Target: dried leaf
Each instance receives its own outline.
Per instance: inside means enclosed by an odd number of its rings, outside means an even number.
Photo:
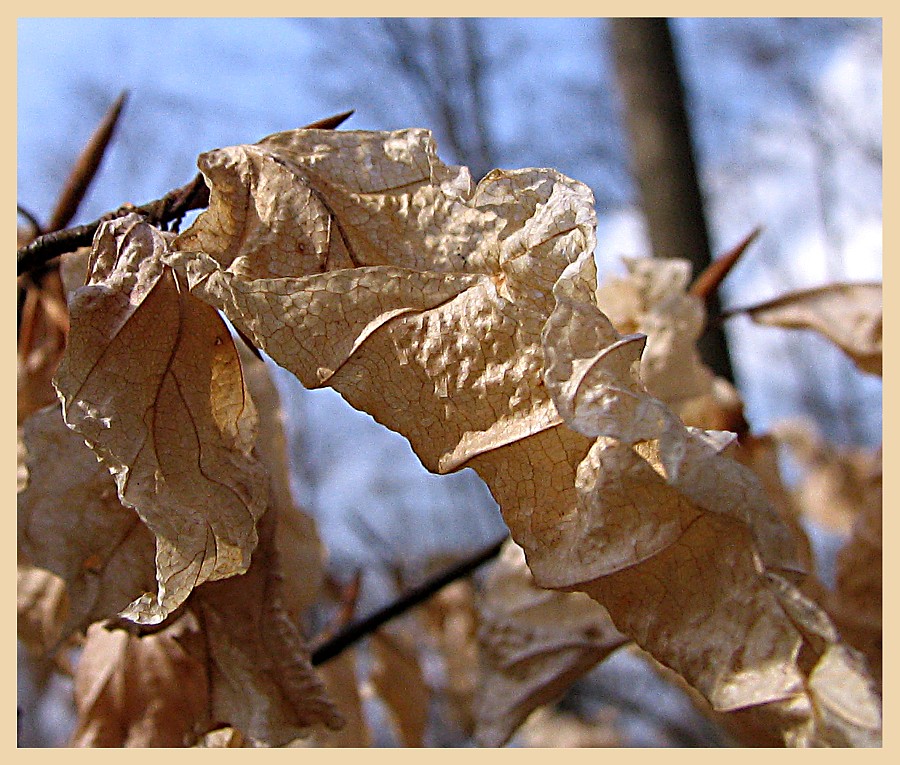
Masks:
[[[481,746],[502,746],[538,707],[556,701],[573,683],[628,640],[615,629],[605,609],[582,593],[561,593],[540,588],[535,585],[521,549],[510,540],[506,544],[490,575],[479,603],[480,624],[478,633],[481,661],[481,674],[476,705],[476,738]]]
[[[339,728],[343,719],[326,695],[323,684],[310,662],[309,652],[299,628],[283,606],[281,578],[274,538],[276,517],[266,514],[260,524],[260,541],[249,570],[245,574],[214,582],[208,582],[197,588],[190,602],[190,609],[198,615],[206,639],[211,695],[211,717],[213,721],[237,728],[248,738],[272,746],[280,746],[309,733],[317,725]]]
[[[277,513],[278,519],[275,535],[283,581],[283,599],[285,607],[295,622],[300,623],[304,611],[319,599],[323,580],[323,564],[324,552],[314,520],[295,504],[290,484],[290,467],[283,421],[284,413],[278,393],[266,364],[242,344],[238,348],[246,385],[259,414],[258,433],[254,454],[266,469],[270,479],[270,512]]]
[[[371,683],[391,714],[403,745],[407,747],[422,747],[429,717],[430,688],[426,682],[419,660],[418,649],[414,640],[399,627],[385,627],[371,634],[370,643],[374,662],[370,676]]]
[[[861,723],[852,708],[835,705],[828,720],[818,714],[815,673],[845,650],[823,610],[796,589],[802,559],[795,540],[753,473],[727,456],[733,440],[732,434],[689,430],[662,416],[665,429],[653,440],[598,438],[578,468],[579,513],[575,523],[590,524],[594,552],[591,563],[599,573],[594,582],[579,587],[606,606],[618,628],[700,690],[718,711],[759,705],[774,714],[787,739],[795,743],[830,743],[837,739],[870,740],[871,714]],[[601,319],[596,333],[583,332],[580,322],[566,323],[575,312],[586,320],[592,315],[587,289],[594,264],[586,257],[565,271],[554,289],[559,303],[544,332],[548,367],[545,377],[561,413],[578,411],[573,399],[604,402],[622,389],[616,378],[628,370],[606,360],[603,347],[591,346],[590,340],[620,342]],[[590,435],[607,426],[607,409],[585,405],[583,419],[566,418],[573,427]],[[844,671],[869,709],[878,704],[865,673],[847,663]],[[675,467],[663,437],[671,429],[669,444],[677,444]],[[580,359],[589,359],[589,375],[577,366]],[[634,416],[640,419],[645,409],[635,408]],[[577,382],[565,381],[568,369]]]
[[[426,131],[368,134],[298,131],[202,156],[200,166],[212,187],[210,207],[163,258],[197,297],[222,310],[244,334],[308,386],[329,384],[351,403],[407,437],[426,467],[441,473],[470,465],[487,481],[540,586],[585,590],[607,607],[618,627],[698,686],[718,708],[765,707],[792,741],[835,741],[824,721],[814,715],[813,676],[832,643],[811,643],[768,575],[797,578],[800,559],[794,540],[751,472],[727,456],[731,434],[687,430],[664,402],[648,394],[639,378],[643,336],[619,334],[596,304],[593,201],[587,188],[550,170],[494,171],[470,192],[468,173],[441,165]],[[851,710],[839,709],[836,718],[849,740],[859,733]]]
[[[115,477],[121,501],[135,510],[156,536],[158,594],[147,593],[128,607],[127,615],[140,623],[158,623],[187,597],[196,583],[231,576],[247,569],[256,540],[255,523],[265,509],[268,494],[265,471],[251,455],[257,418],[244,384],[238,355],[225,324],[213,309],[188,295],[180,276],[163,263],[167,237],[142,222],[135,214],[102,225],[96,238],[89,284],[76,292],[71,303],[72,327],[67,351],[56,377],[67,423],[84,437]]]
[[[49,571],[29,564],[20,560],[17,567],[17,637],[33,655],[46,655],[61,641],[64,626],[68,620],[69,606],[65,583],[62,579]]]
[[[543,330],[545,366],[544,381],[560,413],[572,429],[592,438],[600,436],[611,437],[628,444],[659,438],[667,442],[663,450],[669,472],[677,472],[680,457],[683,428],[679,420],[664,403],[648,394],[640,379],[640,364],[647,337],[639,334],[620,335],[596,304],[596,267],[591,253],[585,253],[562,273],[553,289],[556,305]]]
[[[138,637],[122,629],[108,630],[100,623],[91,625],[75,676],[75,699],[78,717],[70,745],[80,747],[179,747],[193,744],[198,732],[198,722],[204,719],[207,712],[208,689],[204,663],[196,657],[201,639],[196,621],[187,614],[161,632]]]
[[[702,363],[696,344],[705,327],[706,311],[702,300],[689,293],[692,266],[686,259],[653,258],[624,258],[628,274],[624,277],[608,277],[596,288],[596,304],[622,335],[639,333],[647,336],[646,346],[641,356],[640,377],[648,393],[672,407],[710,392],[713,376],[710,369]]]
[[[340,730],[320,729],[314,731],[311,737],[311,745],[323,747],[371,747],[371,733],[366,719],[359,688],[356,649],[349,648],[316,669],[325,684],[328,695],[346,722]]]
[[[65,581],[69,602],[69,617],[60,630],[60,638],[85,628],[93,622],[114,616],[154,583],[154,541],[152,535],[133,510],[122,506],[117,496],[115,481],[78,434],[66,427],[58,405],[39,410],[26,421],[22,432],[28,481],[18,495],[18,546],[31,563],[56,574]]]
[[[882,324],[883,304],[881,283],[836,283],[817,288],[787,293],[773,300],[746,308],[730,311],[729,314],[746,313],[759,324],[788,328],[808,329],[818,332],[841,348],[854,362],[861,371],[882,375]]]
[[[566,264],[594,246],[594,211],[589,189],[550,170],[492,172],[470,193],[467,173],[440,164],[427,131],[368,134],[298,131],[246,146],[201,156],[201,167],[212,186],[210,210],[175,242],[177,248],[213,250],[213,257],[197,252],[172,253],[167,261],[186,278],[194,294],[222,309],[251,339],[310,388],[328,383],[358,408],[407,437],[427,468],[444,473],[468,464],[487,477],[513,531],[545,578],[565,586],[579,581],[569,570],[569,546],[538,543],[544,529],[552,531],[560,508],[570,506],[572,479],[569,452],[586,451],[591,441],[560,427],[562,421],[542,384],[540,331],[552,307],[551,287]],[[316,219],[312,230],[323,232],[313,264],[306,256],[316,248],[295,244],[309,226],[310,206],[296,210],[295,187],[312,189],[328,205],[328,215]],[[282,252],[273,243],[261,250],[255,243],[259,210],[283,226],[296,226]],[[265,183],[249,158],[267,155]],[[290,275],[333,265],[363,264],[305,276]],[[531,520],[547,513],[552,520]],[[375,169],[360,175],[359,166]]]

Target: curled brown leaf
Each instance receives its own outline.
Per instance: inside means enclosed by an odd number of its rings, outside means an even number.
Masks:
[[[135,509],[156,536],[158,593],[147,593],[130,605],[127,614],[138,622],[157,623],[181,603],[196,584],[246,571],[256,540],[255,522],[266,509],[267,479],[264,470],[251,454],[256,432],[256,413],[245,386],[238,355],[227,327],[213,308],[191,297],[180,277],[162,261],[167,249],[166,237],[132,214],[103,225],[96,236],[88,285],[76,291],[71,303],[72,326],[68,348],[55,379],[67,423],[89,443],[115,477],[121,502]]]

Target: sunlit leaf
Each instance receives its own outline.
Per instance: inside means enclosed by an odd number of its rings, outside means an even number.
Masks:
[[[89,443],[115,477],[121,502],[134,508],[156,536],[158,594],[147,593],[129,607],[128,615],[142,623],[158,623],[185,599],[196,584],[246,571],[256,540],[255,521],[266,509],[268,478],[251,453],[256,431],[256,414],[244,384],[237,352],[226,326],[214,309],[191,297],[179,275],[163,263],[167,238],[132,214],[104,225],[97,234],[89,283],[72,298],[70,342],[55,381],[64,403],[65,421]]]
[[[481,746],[500,746],[506,743],[528,716],[541,706],[556,701],[573,683],[628,640],[616,630],[604,608],[583,594],[554,592],[536,587],[520,548],[510,540],[506,544],[490,575],[478,604],[480,619],[478,636],[481,660],[481,669],[476,708],[476,736]]]
[[[767,302],[729,312],[747,314],[759,324],[786,328],[814,330],[830,340],[843,350],[862,371],[882,375],[882,283],[836,283],[813,289],[791,292]]]

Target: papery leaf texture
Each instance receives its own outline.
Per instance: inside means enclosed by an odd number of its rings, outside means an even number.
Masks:
[[[822,287],[788,293],[772,300],[732,312],[746,313],[759,324],[778,327],[814,330],[833,342],[845,352],[863,372],[882,375],[882,345],[883,301],[881,283],[834,283]]]
[[[146,593],[130,605],[126,614],[138,622],[157,623],[183,602],[196,584],[246,571],[256,540],[255,523],[267,507],[267,474],[251,453],[256,433],[256,413],[243,381],[238,355],[228,329],[214,309],[189,295],[182,277],[163,262],[169,238],[131,214],[102,225],[95,239],[88,284],[76,291],[71,302],[71,329],[68,347],[54,382],[63,401],[65,421],[87,441],[115,477],[121,502],[134,508],[156,537],[157,593]]]
[[[823,610],[800,594],[803,551],[752,472],[732,459],[733,434],[686,428],[667,402],[648,391],[641,378],[646,334],[618,332],[597,301],[593,197],[585,186],[551,170],[492,171],[473,188],[468,171],[441,164],[427,130],[374,133],[301,130],[202,155],[198,163],[211,188],[211,207],[154,259],[181,290],[223,312],[246,337],[310,387],[329,384],[354,406],[407,438],[426,467],[439,473],[472,466],[488,484],[540,587],[585,591],[607,609],[617,629],[685,677],[721,711],[756,707],[773,718],[791,744],[874,741],[870,680],[838,638]],[[854,697],[828,696],[819,679],[833,672],[845,677]]]
[[[23,425],[23,442],[26,450],[25,463],[28,473],[26,484],[18,496],[18,547],[31,563],[56,574],[65,581],[69,605],[67,621],[61,627],[61,638],[85,629],[93,622],[113,617],[155,583],[154,538],[133,509],[123,506],[119,500],[114,479],[79,434],[65,426],[59,405],[51,405],[32,415]]]
[[[476,698],[476,738],[481,746],[503,746],[535,709],[558,700],[571,685],[614,651],[629,641],[617,631],[605,609],[583,593],[567,593],[543,589],[536,586],[521,549],[512,540],[508,540],[492,570],[478,603],[479,617],[478,635],[480,662],[479,683]]]

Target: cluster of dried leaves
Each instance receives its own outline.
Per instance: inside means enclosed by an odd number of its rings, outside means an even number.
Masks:
[[[811,585],[811,559],[796,509],[773,471],[772,442],[717,430],[740,417],[737,394],[700,364],[695,345],[706,321],[702,302],[687,292],[690,275],[684,262],[636,260],[622,279],[596,283],[594,198],[587,187],[552,170],[492,171],[475,186],[466,168],[443,165],[428,131],[375,132],[298,130],[202,155],[198,164],[210,188],[210,206],[183,234],[163,232],[132,213],[103,224],[85,261],[70,257],[59,280],[36,291],[19,357],[20,487],[19,499],[20,637],[31,645],[51,650],[85,629],[88,634],[76,672],[79,725],[73,742],[86,745],[263,744],[367,742],[351,653],[314,670],[302,632],[303,612],[321,593],[322,554],[312,521],[294,506],[286,481],[286,455],[265,365],[240,349],[223,318],[309,388],[330,385],[354,406],[407,438],[426,467],[439,473],[474,467],[497,499],[513,538],[478,602],[477,614],[435,617],[449,663],[465,655],[470,669],[454,669],[458,715],[485,746],[504,744],[524,720],[621,645],[634,642],[701,694],[710,712],[764,727],[789,745],[878,745],[881,726],[873,603],[861,625],[856,601],[871,594],[875,546],[880,563],[880,482],[842,557],[841,585],[833,596]],[[848,351],[865,371],[881,372],[880,286],[836,285],[749,309],[756,321],[818,329]],[[385,630],[372,643],[377,662],[370,680],[396,714],[404,743],[423,743],[425,699],[393,694],[391,682],[416,651],[401,634]],[[227,727],[239,732],[219,742],[203,735]]]

